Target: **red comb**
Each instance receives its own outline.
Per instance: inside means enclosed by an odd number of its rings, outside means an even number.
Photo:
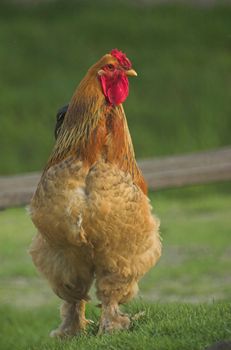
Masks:
[[[118,50],[119,49],[113,49],[110,53],[112,56],[116,58],[122,67],[128,70],[129,68],[130,70],[132,66],[131,62],[123,52]]]

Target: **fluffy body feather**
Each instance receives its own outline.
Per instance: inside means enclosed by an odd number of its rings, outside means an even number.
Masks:
[[[161,252],[161,246],[158,232],[159,222],[152,214],[146,191],[145,181],[136,163],[131,139],[122,105],[112,103],[106,98],[104,89],[96,73],[107,74],[108,65],[121,66],[125,73],[130,72],[131,66],[124,68],[121,62],[126,62],[123,56],[117,57],[111,54],[105,56],[91,68],[77,89],[71,101],[62,125],[60,127],[56,144],[31,203],[31,217],[38,231],[30,250],[34,262],[38,269],[48,280],[55,293],[65,301],[61,311],[63,322],[52,334],[57,336],[74,335],[85,328],[87,321],[84,314],[85,302],[89,299],[88,292],[94,279],[96,280],[97,295],[102,304],[102,314],[100,324],[100,332],[128,328],[131,320],[120,312],[118,305],[126,302],[134,296],[137,290],[137,282],[159,259]]]

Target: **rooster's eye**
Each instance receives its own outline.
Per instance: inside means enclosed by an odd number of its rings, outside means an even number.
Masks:
[[[114,70],[114,65],[112,64],[108,64],[107,67],[109,70]]]

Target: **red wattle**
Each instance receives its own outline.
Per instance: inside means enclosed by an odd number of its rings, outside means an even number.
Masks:
[[[109,103],[113,105],[118,105],[124,102],[126,99],[129,93],[129,82],[127,77],[123,72],[119,72],[119,74],[114,74],[114,75],[110,77],[106,75],[104,75],[100,76],[101,85],[105,96]]]

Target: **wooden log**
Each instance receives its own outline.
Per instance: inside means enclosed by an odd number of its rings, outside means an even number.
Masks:
[[[17,175],[0,177],[0,209],[6,208],[8,207],[25,205],[29,203],[32,196],[40,179],[41,173],[37,172],[32,173]]]
[[[172,156],[168,157],[152,159],[148,159],[140,161],[139,164],[144,174],[148,184],[151,189],[157,189],[157,190],[166,188],[177,187],[196,184],[203,184],[207,183],[231,180],[231,147],[227,147],[211,151],[194,153],[185,155]]]
[[[231,147],[227,147],[211,151],[194,153],[190,154],[175,156],[142,160],[138,162],[148,183],[149,188],[156,190],[198,184],[231,180]],[[24,205],[28,204],[35,190],[41,175],[42,174],[38,172],[26,174],[0,177],[0,209],[7,208],[7,207]]]

